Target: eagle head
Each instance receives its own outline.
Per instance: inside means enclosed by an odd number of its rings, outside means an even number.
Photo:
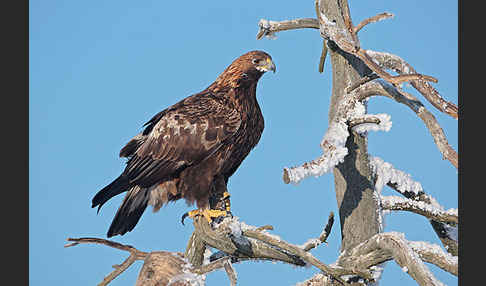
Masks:
[[[256,50],[245,53],[232,62],[218,78],[214,83],[218,86],[229,86],[233,87],[242,86],[246,86],[250,82],[257,82],[259,79],[265,72],[270,71],[276,72],[276,67],[270,55],[263,51]]]
[[[241,56],[236,60],[232,63],[240,66],[242,70],[252,73],[260,73],[262,74],[266,72],[272,70],[275,74],[276,70],[276,67],[270,55],[263,51],[255,50],[257,51],[251,51]]]

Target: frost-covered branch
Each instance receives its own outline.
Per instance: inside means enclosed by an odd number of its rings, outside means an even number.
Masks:
[[[433,264],[450,273],[456,276],[458,275],[458,257],[454,256],[449,253],[444,252],[440,246],[436,244],[426,243],[428,242],[409,241],[409,244],[411,247],[419,256],[425,262]]]
[[[258,41],[264,37],[273,38],[275,37],[275,33],[283,31],[290,30],[308,28],[319,29],[319,24],[317,19],[311,18],[301,18],[303,19],[298,19],[282,21],[278,22],[279,21],[270,21],[265,19],[261,19],[258,24],[259,30],[256,37]]]
[[[411,179],[410,175],[396,169],[389,163],[385,162],[379,158],[374,157],[370,159],[370,163],[377,177],[376,184],[377,194],[380,194],[384,185],[386,185],[395,190],[407,198],[409,203],[408,209],[412,212],[412,204],[416,213],[423,214],[430,218],[430,222],[435,232],[448,252],[455,256],[458,256],[458,239],[457,235],[458,213],[457,209],[451,209],[447,211],[432,197],[424,192],[421,184]],[[385,197],[385,206],[383,206],[383,200],[380,195],[379,198],[383,208],[386,208],[386,204],[390,203]],[[439,214],[443,214],[444,216],[435,217]],[[446,222],[442,219],[447,217]]]
[[[276,249],[266,244],[256,240],[249,239],[241,234],[244,229],[252,229],[257,227],[249,226],[241,222],[235,217],[230,219],[226,218],[219,225],[214,228],[209,225],[205,219],[195,218],[194,223],[195,229],[191,243],[189,243],[186,252],[186,258],[195,266],[199,266],[203,264],[203,255],[206,247],[212,247],[221,251],[233,257],[238,261],[250,259],[259,260],[281,261],[287,263],[300,266],[304,266],[305,262],[298,257]],[[203,248],[199,248],[197,252],[190,250],[194,247],[196,240],[205,246]]]
[[[382,207],[384,210],[397,211],[407,211],[419,214],[433,220],[446,223],[451,223],[458,224],[458,214],[457,209],[452,209],[445,211],[424,202],[420,201],[416,201],[406,198],[395,196],[382,196],[381,199]]]
[[[363,134],[369,131],[383,131],[387,132],[391,129],[392,125],[392,121],[390,120],[390,116],[387,114],[366,114],[358,118],[354,118],[349,121],[349,126],[352,130],[357,132],[359,134]]]
[[[458,153],[450,146],[443,130],[434,115],[430,112],[425,107],[417,98],[410,94],[402,91],[400,93],[396,87],[380,79],[372,80],[360,85],[353,90],[353,94],[361,101],[373,96],[385,96],[405,105],[415,112],[419,118],[421,118],[427,128],[440,152],[442,153],[443,157],[451,162],[454,167],[458,168]]]
[[[352,267],[352,265],[357,265],[370,267],[373,265],[377,265],[385,261],[392,259],[408,274],[420,285],[444,285],[438,281],[411,246],[409,241],[407,241],[402,233],[392,232],[386,233],[380,233],[375,235],[369,239],[343,254],[338,259],[338,265],[342,265],[346,267]]]
[[[431,86],[427,81],[412,79],[414,80],[410,80],[410,84],[416,89],[435,107],[439,110],[457,119],[458,117],[458,106],[442,98],[438,91]],[[386,69],[390,69],[402,75],[411,74],[416,74],[416,72],[412,66],[398,56],[389,53],[372,51],[367,49],[366,53],[381,67]]]
[[[227,218],[212,228],[205,219],[194,219],[195,233],[203,241],[206,246],[218,249],[226,255],[225,257],[230,256],[232,262],[239,262],[249,260],[261,260],[280,261],[299,266],[312,265],[344,284],[346,284],[344,280],[340,277],[344,275],[357,275],[366,279],[372,278],[369,272],[358,267],[348,269],[341,267],[333,267],[323,263],[308,252],[311,248],[309,243],[304,246],[299,246],[288,243],[277,236],[269,233],[264,229],[251,226],[239,221],[237,217]],[[333,221],[333,214],[331,214],[324,230],[321,234],[319,240],[325,241],[331,229]],[[211,257],[222,257],[219,251],[216,255],[211,255]],[[191,262],[191,257],[186,258]]]
[[[381,193],[382,188],[387,184],[390,183],[394,183],[399,191],[404,192],[411,193],[417,195],[421,192],[423,192],[423,189],[420,183],[413,180],[410,175],[402,171],[396,169],[389,163],[384,161],[378,157],[370,157],[370,164],[376,176],[376,182],[375,184],[377,192]]]
[[[323,155],[316,159],[297,167],[284,168],[284,172],[283,179],[285,183],[288,183],[298,184],[301,180],[310,176],[320,176],[330,171],[334,166],[343,161],[348,152],[348,151],[345,145],[346,140],[349,135],[347,123],[342,122],[335,122],[329,126],[329,127],[321,142],[321,146],[323,150]]]

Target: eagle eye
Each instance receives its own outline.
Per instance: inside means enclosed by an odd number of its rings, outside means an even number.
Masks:
[[[256,64],[260,62],[260,59],[258,59],[254,58],[252,61],[253,64]]]

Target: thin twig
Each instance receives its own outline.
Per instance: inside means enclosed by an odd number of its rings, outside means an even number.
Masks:
[[[135,253],[131,253],[130,255],[122,264],[114,266],[115,270],[105,277],[102,282],[101,282],[96,286],[105,286],[107,285],[132,265],[135,261],[139,259]]]
[[[373,73],[371,75],[365,76],[361,78],[360,79],[358,82],[354,83],[350,86],[346,88],[346,93],[350,93],[355,89],[364,84],[375,79],[379,78],[379,76],[377,74]]]
[[[381,80],[374,80],[361,85],[353,91],[356,99],[361,101],[369,97],[378,95],[388,97],[400,103],[404,104],[415,112],[422,120],[428,129],[436,145],[444,158],[450,161],[454,167],[458,168],[458,154],[449,144],[443,130],[442,129],[434,115],[428,111],[422,103],[414,96],[403,91],[402,92],[398,91],[397,87]]]
[[[328,218],[327,224],[317,240],[316,239],[312,239],[310,240],[301,247],[305,251],[309,251],[322,243],[326,243],[326,241],[331,231],[334,221],[334,214],[335,213],[331,212]]]
[[[438,91],[431,86],[428,82],[421,80],[417,79],[412,81],[411,79],[410,84],[418,91],[435,107],[440,111],[449,115],[456,119],[458,118],[458,106],[451,102],[447,101],[440,95]],[[383,52],[379,52],[368,50],[365,52],[372,57],[374,61],[378,62],[378,64],[384,68],[393,70],[400,74],[412,74],[416,73],[412,66],[406,62],[401,58],[395,55]]]
[[[327,43],[325,39],[323,39],[323,45],[320,58],[319,63],[318,69],[319,73],[322,73],[324,69],[325,60],[327,55],[328,50]]]
[[[354,27],[354,31],[356,34],[365,26],[371,23],[372,23],[386,19],[393,17],[394,17],[394,15],[390,13],[389,13],[386,12],[382,13],[366,19],[362,21],[356,26]]]
[[[110,240],[88,237],[83,238],[70,238],[66,239],[74,243],[64,245],[65,248],[75,246],[79,244],[100,244],[115,248],[121,250],[130,252],[130,256],[121,264],[112,266],[116,269],[113,271],[104,278],[103,281],[98,284],[98,286],[104,286],[108,285],[111,281],[117,277],[132,265],[135,261],[140,260],[144,260],[148,254],[133,247],[133,246],[121,244]]]
[[[71,241],[74,243],[67,244],[63,246],[66,247],[71,247],[80,244],[89,243],[96,244],[100,244],[115,248],[121,250],[127,251],[132,253],[136,253],[137,259],[141,260],[145,259],[145,258],[148,253],[139,250],[130,245],[126,245],[113,241],[99,238],[85,237],[83,238],[68,238],[67,241]]]

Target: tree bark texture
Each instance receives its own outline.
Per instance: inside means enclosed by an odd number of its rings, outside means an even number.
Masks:
[[[378,201],[374,197],[374,185],[367,152],[367,139],[351,131],[346,143],[348,154],[342,163],[335,167],[333,171],[334,175],[336,198],[339,211],[342,238],[341,251],[347,250],[380,232],[379,213]],[[346,88],[356,82],[362,77],[371,72],[369,68],[358,58],[341,50],[337,49],[332,41],[328,41],[329,51],[332,67],[332,93],[329,114],[329,123],[333,120],[337,110],[346,93]],[[320,7],[322,12],[341,29],[346,29],[342,11],[348,8],[346,0],[321,1]]]

